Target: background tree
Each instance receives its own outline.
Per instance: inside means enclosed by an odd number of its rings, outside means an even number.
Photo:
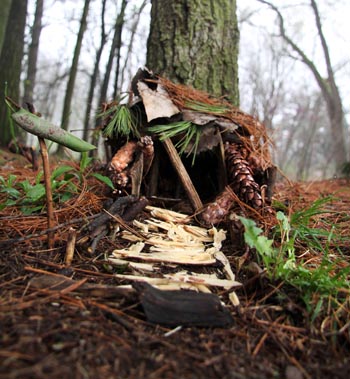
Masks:
[[[101,104],[107,100],[107,96],[108,88],[112,71],[113,63],[116,56],[118,61],[120,58],[120,51],[122,38],[122,34],[124,23],[125,10],[127,5],[127,0],[122,0],[121,8],[115,20],[114,33],[112,43],[110,49],[103,80],[102,84],[98,103]],[[115,76],[118,77],[119,73],[119,64],[117,61]],[[118,79],[115,80],[118,81]]]
[[[123,66],[120,73],[120,84],[119,89],[124,82],[125,82],[125,78],[127,77],[126,73],[129,66],[129,62],[131,59],[133,52],[133,50],[135,43],[136,32],[138,31],[138,27],[140,23],[141,16],[145,8],[148,3],[148,0],[144,0],[139,9],[136,8],[133,15],[132,20],[130,37],[124,61]],[[131,76],[133,75],[128,75]]]
[[[102,0],[101,17],[101,21],[100,44],[98,49],[97,49],[95,58],[94,67],[93,71],[90,78],[90,83],[88,96],[87,101],[84,122],[83,140],[88,140],[88,133],[90,122],[91,113],[94,96],[95,88],[99,71],[99,68],[103,50],[107,40],[107,34],[105,28],[105,20],[106,0]]]
[[[24,37],[27,9],[27,0],[12,0],[11,7],[9,12],[7,25],[0,57],[0,115],[0,146],[6,146],[12,138],[9,120],[7,116],[7,107],[4,101],[5,89],[7,82],[7,93],[15,101],[19,102],[20,98],[20,80],[22,65],[24,42]],[[15,134],[18,135],[18,129],[14,124]]]
[[[206,0],[202,1],[184,0],[175,1],[169,0],[152,0],[151,21],[150,35],[148,40],[147,61],[148,68],[176,82],[186,84],[218,96],[225,96],[235,104],[239,103],[238,86],[238,68],[237,63],[239,34],[237,29],[236,8],[236,0]]]
[[[69,126],[69,121],[71,109],[71,105],[76,77],[78,68],[78,64],[82,45],[83,37],[86,30],[87,24],[87,18],[90,4],[90,0],[85,0],[84,5],[82,16],[81,16],[79,32],[78,33],[75,47],[68,81],[65,94],[64,104],[62,114],[61,128],[68,130]]]
[[[119,71],[120,63],[119,65],[121,43],[122,41],[122,34],[124,23],[125,12],[127,4],[127,0],[123,0],[119,12],[116,17],[115,21],[114,32],[112,43],[110,49],[103,80],[100,91],[98,102],[99,106],[103,104],[107,99],[108,88],[110,81],[110,77],[111,77],[114,58],[117,57],[116,71],[115,74],[116,77],[115,82],[118,82]],[[95,133],[92,143],[96,145],[98,141],[98,137]],[[96,129],[99,125],[100,121],[96,116],[96,124],[95,122]],[[96,154],[96,151],[92,151],[92,154]]]
[[[36,6],[35,15],[33,25],[31,31],[31,41],[28,52],[27,75],[24,86],[24,93],[23,98],[24,102],[33,103],[33,94],[35,86],[36,75],[37,69],[37,61],[38,57],[39,45],[40,36],[42,28],[42,20],[44,4],[44,0],[36,0]]]
[[[11,6],[11,4],[12,0],[2,0],[0,10],[0,54],[5,34],[7,22],[8,17]]]
[[[324,33],[322,27],[321,18],[316,0],[310,0],[310,6],[314,16],[316,29],[321,47],[327,74],[325,78],[321,73],[321,64],[310,58],[307,54],[288,34],[286,30],[284,17],[279,8],[269,1],[263,0],[257,0],[257,1],[270,7],[277,15],[280,36],[286,42],[288,46],[307,67],[313,75],[320,89],[326,104],[330,124],[330,128],[332,132],[332,155],[336,171],[339,173],[347,159],[346,143],[344,131],[345,129],[345,120],[343,107],[340,93],[335,80],[335,72],[332,65],[330,56],[329,47]]]

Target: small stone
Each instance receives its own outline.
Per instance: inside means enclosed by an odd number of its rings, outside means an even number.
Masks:
[[[303,375],[299,368],[298,368],[295,366],[289,365],[286,367],[285,374],[286,379],[303,379]]]

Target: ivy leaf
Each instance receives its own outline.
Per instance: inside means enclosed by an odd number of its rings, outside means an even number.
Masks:
[[[34,185],[26,194],[26,198],[31,201],[34,202],[38,201],[40,199],[45,196],[45,187],[44,185],[39,183],[39,184]]]
[[[246,242],[251,248],[255,248],[259,254],[264,255],[271,257],[273,253],[272,245],[273,241],[262,235],[262,229],[256,226],[255,222],[253,220],[247,219],[243,217],[239,217],[240,221],[241,221],[245,228],[244,237]]]

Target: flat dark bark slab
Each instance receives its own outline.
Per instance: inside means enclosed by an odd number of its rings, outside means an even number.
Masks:
[[[176,326],[180,325],[187,326],[216,327],[230,327],[233,323],[233,319],[231,313],[222,304],[218,296],[210,293],[200,293],[192,291],[166,291],[160,290],[144,282],[134,282],[133,286],[139,294],[141,303],[144,309],[147,318],[149,322],[170,326]]]

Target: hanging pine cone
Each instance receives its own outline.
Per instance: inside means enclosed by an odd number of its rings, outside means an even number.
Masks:
[[[242,201],[256,209],[260,209],[263,204],[259,186],[254,179],[252,170],[249,164],[245,158],[246,149],[241,144],[235,143],[225,143],[225,156],[228,178],[231,187],[236,194]]]
[[[247,160],[245,159],[247,155],[247,151],[242,144],[236,143],[225,143],[225,159],[226,163],[228,180],[230,185],[223,190],[216,198],[214,202],[208,205],[202,213],[202,219],[209,224],[216,224],[222,221],[227,216],[234,201],[234,196],[232,192],[242,201],[256,209],[262,208],[263,203],[259,186],[254,179],[252,170]]]

